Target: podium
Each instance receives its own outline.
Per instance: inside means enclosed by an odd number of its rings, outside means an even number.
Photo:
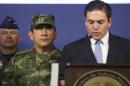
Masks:
[[[99,64],[90,65],[84,64],[77,64],[79,65],[73,64],[69,64],[71,65],[67,65],[65,69],[65,76],[66,86],[130,86],[130,65],[115,65]]]

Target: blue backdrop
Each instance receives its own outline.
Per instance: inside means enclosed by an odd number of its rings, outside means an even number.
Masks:
[[[32,15],[42,13],[49,13],[55,15],[56,19],[56,25],[58,32],[57,38],[55,42],[56,47],[62,49],[64,45],[76,40],[86,35],[86,30],[84,24],[84,16],[83,12],[85,5],[83,4],[0,4],[0,22],[7,16],[12,16],[16,21],[16,22],[20,28],[20,31],[22,38],[21,42],[20,40],[20,45],[19,45],[21,49],[31,48],[33,45],[32,40],[31,42],[28,36],[28,31],[30,30],[31,20]],[[130,4],[112,4],[113,13],[112,18],[112,26],[110,30],[112,33],[120,36],[126,38],[130,39]]]

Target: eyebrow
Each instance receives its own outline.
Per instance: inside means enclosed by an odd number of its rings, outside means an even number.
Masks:
[[[91,19],[87,19],[87,21],[93,21],[97,22],[100,21],[104,21],[104,19],[95,20]]]

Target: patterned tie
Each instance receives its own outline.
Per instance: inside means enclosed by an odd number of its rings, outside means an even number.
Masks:
[[[96,41],[95,46],[94,54],[98,63],[103,63],[103,59],[102,52],[100,44],[103,42],[101,41]]]

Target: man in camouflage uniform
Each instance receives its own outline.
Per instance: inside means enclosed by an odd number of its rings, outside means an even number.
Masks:
[[[4,71],[6,72],[6,79],[2,81],[2,85],[5,86],[50,86],[51,65],[51,64],[57,62],[58,62],[60,55],[61,57],[61,52],[54,47],[53,42],[55,39],[57,33],[56,31],[55,22],[55,18],[53,15],[47,14],[37,14],[39,15],[34,15],[32,19],[32,24],[31,29],[29,32],[29,36],[32,41],[33,39],[34,44],[34,48],[29,50],[16,53],[16,56],[13,58],[12,59],[10,63]]]

